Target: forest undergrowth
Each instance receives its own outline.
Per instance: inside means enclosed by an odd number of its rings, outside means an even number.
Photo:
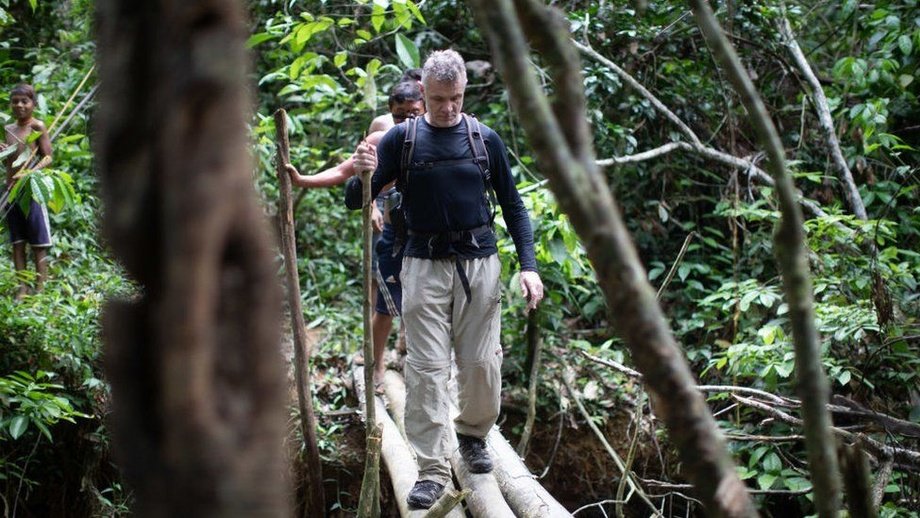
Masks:
[[[739,100],[717,68],[684,2],[649,0],[641,12],[629,1],[592,2],[553,2],[571,22],[571,38],[579,44],[595,151],[623,214],[664,312],[729,446],[736,467],[764,516],[808,516],[814,512],[796,393],[791,328],[771,238],[779,216],[773,189],[757,175],[764,163]],[[862,443],[879,486],[879,515],[886,517],[920,514],[920,443],[920,198],[917,58],[920,54],[920,11],[915,0],[713,3],[780,130],[790,170],[807,203],[805,224],[823,366],[832,386],[832,413],[840,441]],[[552,196],[466,5],[452,0],[353,2],[251,0],[253,178],[267,217],[274,222],[277,193],[273,112],[283,106],[290,115],[292,161],[304,172],[317,172],[348,156],[404,68],[417,66],[429,50],[451,46],[473,64],[465,108],[502,135],[535,230],[537,260],[548,292],[537,321],[545,346],[536,395],[537,421],[524,461],[558,500],[582,517],[610,514],[622,475],[587,422],[592,421],[630,467],[645,491],[667,516],[702,515],[670,440],[615,333],[584,247]],[[0,247],[0,396],[0,497],[5,516],[130,516],[132,495],[119,476],[106,419],[112,396],[106,383],[100,316],[107,300],[137,293],[98,236],[102,213],[92,147],[93,85],[92,0],[49,2],[0,2],[0,101],[5,107],[9,88],[20,81],[34,82],[40,94],[36,114],[49,124],[59,114],[74,116],[54,142],[51,197],[73,195],[51,219],[55,234],[50,281],[44,291],[17,302],[12,296],[21,278],[13,274],[8,243]],[[343,208],[341,188],[297,192],[295,214],[304,319],[317,339],[311,364],[329,514],[350,516],[356,508],[364,459],[364,436],[348,369],[361,337],[360,219]],[[513,445],[521,438],[527,415],[530,359],[512,244],[500,215],[496,221],[503,267],[504,400],[500,428]],[[821,86],[844,160],[852,174],[868,218],[858,219],[849,206],[818,115],[820,106],[781,29],[786,20]],[[301,468],[302,441],[292,394],[287,448],[292,481]],[[382,504],[392,511],[393,495],[384,478]],[[646,516],[647,509],[630,501],[627,515]],[[694,146],[676,118],[701,142]],[[543,75],[546,66],[538,58],[532,65]]]

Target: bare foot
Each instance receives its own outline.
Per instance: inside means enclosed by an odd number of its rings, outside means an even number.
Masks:
[[[384,394],[384,387],[385,371],[382,372],[375,370],[374,375],[375,394],[382,395]]]

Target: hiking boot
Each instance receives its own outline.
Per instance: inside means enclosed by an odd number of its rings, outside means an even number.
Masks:
[[[428,480],[418,480],[406,498],[410,508],[417,509],[428,509],[436,502],[443,492],[444,486],[436,482]]]
[[[484,440],[479,438],[458,433],[459,450],[471,473],[478,474],[488,473],[492,471],[493,465],[489,454],[486,449],[486,444]]]

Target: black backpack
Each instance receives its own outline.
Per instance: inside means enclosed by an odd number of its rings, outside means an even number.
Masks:
[[[407,128],[400,161],[400,172],[396,181],[397,201],[388,204],[388,215],[396,235],[393,255],[396,255],[406,241],[408,234],[405,212],[406,191],[408,184],[408,171],[414,153],[419,117],[407,119]],[[491,213],[489,227],[494,221],[496,202],[494,190],[491,183],[490,158],[482,135],[480,123],[474,116],[462,113],[462,117],[466,123],[467,133],[473,156],[472,160],[479,167],[482,177],[485,192],[489,192],[486,201]]]

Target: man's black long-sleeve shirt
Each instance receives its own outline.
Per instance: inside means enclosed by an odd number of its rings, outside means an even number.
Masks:
[[[402,188],[407,226],[410,232],[405,251],[405,256],[432,259],[451,257],[468,258],[484,257],[497,253],[494,233],[486,227],[491,223],[487,191],[480,168],[471,159],[473,155],[464,118],[458,125],[447,128],[433,127],[422,117],[418,122],[414,150],[406,184]],[[479,124],[488,152],[492,187],[517,251],[522,271],[536,271],[532,230],[529,219],[513,180],[507,158],[507,151],[499,136],[487,126]],[[372,178],[372,196],[376,196],[382,188],[400,175],[400,164],[408,121],[395,126],[383,138],[377,147],[378,164]],[[345,205],[352,209],[361,208],[362,182],[355,176],[346,185]],[[478,229],[473,239],[451,243],[441,242],[431,237],[451,232],[468,231]]]

